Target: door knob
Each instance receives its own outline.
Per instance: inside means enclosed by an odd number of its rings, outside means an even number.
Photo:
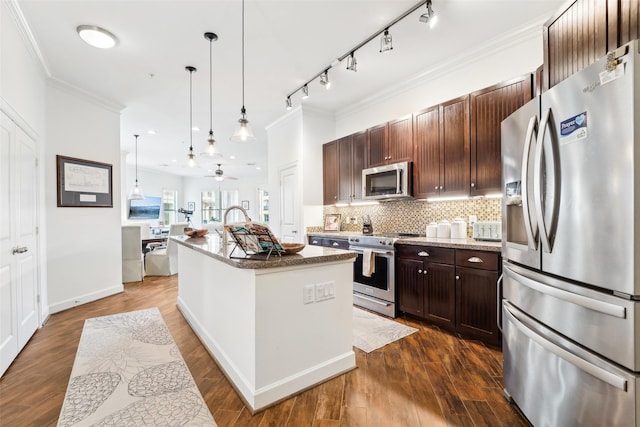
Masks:
[[[297,232],[297,230],[292,230],[292,233],[296,234]]]
[[[24,253],[28,251],[28,248],[25,246],[21,247],[14,247],[12,250],[12,254],[20,254]]]

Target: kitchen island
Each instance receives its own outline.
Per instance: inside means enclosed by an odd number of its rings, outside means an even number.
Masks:
[[[229,257],[223,253],[221,238],[210,236],[195,238],[177,236],[171,238],[178,243],[179,287],[177,305],[184,317],[233,385],[249,409],[254,413],[313,386],[355,368],[355,356],[352,346],[352,322],[353,264],[356,254],[349,251],[307,246],[298,254],[249,259]],[[243,254],[238,248],[234,255]]]

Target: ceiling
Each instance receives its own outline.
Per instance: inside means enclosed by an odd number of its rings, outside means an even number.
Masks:
[[[229,139],[239,118],[242,104],[242,2],[238,0],[82,0],[17,0],[33,34],[51,77],[124,107],[121,117],[121,146],[123,151],[134,152],[134,134],[138,134],[138,164],[141,169],[154,169],[185,176],[212,176],[218,162],[227,175],[266,182],[267,134],[264,128],[285,114],[285,98],[291,93],[330,65],[331,90],[327,91],[315,80],[309,84],[310,98],[301,102],[299,91],[292,96],[294,107],[302,102],[315,109],[335,113],[394,85],[418,75],[441,61],[468,54],[486,42],[551,16],[565,0],[433,0],[433,9],[439,17],[438,25],[432,29],[417,20],[427,9],[423,6],[390,28],[394,48],[390,53],[379,54],[379,36],[357,51],[358,72],[346,71],[346,60],[340,63],[336,60],[416,4],[419,0],[245,0],[245,103],[248,120],[257,138],[255,142],[231,143]],[[79,38],[75,29],[82,23],[106,28],[118,37],[118,44],[112,49],[106,50],[90,47]],[[202,36],[208,31],[216,33],[219,39],[213,43],[213,130],[221,157],[200,156],[206,150],[209,127],[209,41]],[[185,69],[189,64],[199,70],[193,74],[193,124],[201,130],[189,133],[189,74]],[[186,161],[191,136],[199,167],[195,169],[187,168]],[[127,155],[127,163],[132,164],[135,156]]]

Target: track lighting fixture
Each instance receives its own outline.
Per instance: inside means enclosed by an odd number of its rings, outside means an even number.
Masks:
[[[328,70],[327,68],[320,76],[320,84],[322,85],[328,90],[330,89],[331,83],[328,76]]]
[[[139,134],[134,135],[135,139],[135,185],[132,189],[128,197],[129,200],[140,200],[144,199],[144,194],[141,188],[138,183],[138,166],[137,143]]]
[[[195,167],[196,165],[195,160],[195,156],[193,151],[192,138],[193,140],[192,107],[192,78],[193,72],[198,70],[192,66],[186,66],[185,68],[189,73],[189,116],[190,122],[189,126],[190,140],[190,144],[188,158],[188,167]]]
[[[234,134],[231,136],[230,140],[235,142],[238,141],[251,141],[255,140],[252,130],[249,126],[249,122],[246,117],[245,100],[245,33],[245,2],[242,0],[242,100],[241,117],[238,121]]]
[[[351,53],[347,60],[347,65],[346,69],[352,71],[356,72],[357,70],[357,63],[356,59],[354,55],[355,52],[351,52]]]
[[[209,156],[214,156],[215,152],[215,146],[214,148],[215,141],[213,132],[212,127],[213,104],[212,91],[213,70],[212,55],[212,47],[213,41],[217,40],[218,36],[214,33],[210,32],[203,33],[205,39],[209,40],[210,48],[209,56],[210,61],[210,65],[209,69],[210,73],[209,79],[210,93],[210,128],[208,138],[207,140],[208,144],[207,152]]]
[[[386,28],[380,40],[380,53],[387,52],[393,49],[392,42],[392,37],[389,33],[389,32],[388,28]]]
[[[308,86],[309,85],[305,84],[302,89],[303,94],[302,95],[301,99],[307,99],[309,97],[309,93]]]
[[[287,110],[291,110],[292,108],[292,102],[290,97],[289,95],[286,99],[286,108]]]
[[[436,25],[437,21],[437,16],[434,12],[432,8],[432,2],[431,0],[427,0],[426,5],[427,11],[424,13],[419,17],[419,21],[426,24],[431,28],[432,28]]]

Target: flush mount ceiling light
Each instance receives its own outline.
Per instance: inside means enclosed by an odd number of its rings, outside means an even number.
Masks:
[[[329,90],[331,86],[331,83],[328,76],[328,70],[327,68],[320,76],[320,84],[326,87],[325,88],[325,89]]]
[[[393,49],[392,42],[392,37],[389,33],[389,32],[388,28],[386,28],[380,40],[380,53],[387,52]]]
[[[347,65],[346,69],[352,71],[356,72],[357,70],[357,63],[354,53],[355,55],[355,52],[351,52],[351,53],[347,60]]]
[[[307,99],[309,96],[308,86],[309,85],[305,84],[302,89],[303,94],[302,95],[301,99]]]
[[[242,0],[242,100],[241,117],[238,121],[234,134],[231,136],[230,140],[235,142],[238,141],[251,141],[256,140],[249,125],[249,122],[246,117],[245,100],[245,2]]]
[[[81,25],[76,28],[76,30],[81,39],[93,47],[105,49],[114,47],[117,42],[117,38],[110,32],[100,27],[91,25]]]
[[[215,152],[215,146],[214,148],[215,141],[213,132],[212,127],[213,104],[212,91],[213,70],[212,59],[212,47],[213,41],[217,40],[218,36],[214,33],[210,32],[207,32],[203,34],[205,39],[209,40],[210,47],[209,51],[210,67],[209,66],[210,74],[209,78],[210,94],[210,126],[209,135],[207,140],[208,144],[207,152],[209,156],[214,156]]]
[[[189,73],[189,118],[190,122],[189,124],[190,144],[188,158],[188,166],[192,168],[196,166],[195,160],[195,156],[193,150],[192,140],[193,136],[192,113],[192,78],[193,72],[197,71],[196,67],[190,66],[186,66],[185,68]]]
[[[431,0],[427,0],[426,5],[427,11],[424,13],[419,17],[419,21],[426,24],[431,28],[433,28],[436,24],[438,19],[434,12],[432,8],[432,2]]]
[[[144,194],[141,188],[138,183],[138,163],[137,158],[138,160],[137,149],[137,143],[139,135],[135,133],[134,138],[135,136],[135,185],[132,189],[128,197],[129,200],[140,200],[144,199]]]

